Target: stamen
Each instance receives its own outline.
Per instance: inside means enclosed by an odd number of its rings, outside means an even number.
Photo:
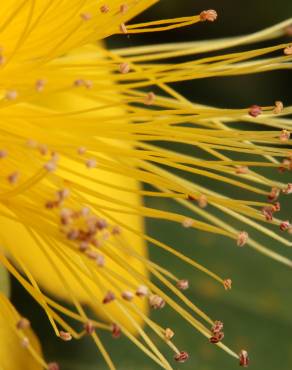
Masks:
[[[12,185],[15,185],[18,181],[20,177],[20,173],[17,171],[16,171],[12,173],[7,177],[8,182]]]
[[[290,136],[290,132],[286,130],[282,130],[280,136],[280,140],[283,142],[285,142],[289,140]]]
[[[30,327],[30,321],[26,318],[22,317],[17,323],[16,325],[17,329],[22,330],[26,329]]]
[[[284,109],[283,104],[281,101],[276,101],[275,103],[275,107],[273,111],[275,114],[279,114],[282,113],[283,109]]]
[[[242,247],[247,243],[249,237],[247,232],[243,231],[242,231],[238,234],[237,241],[237,246]]]
[[[103,304],[107,304],[113,301],[114,299],[115,301],[115,294],[113,292],[109,291],[105,296],[102,302]]]
[[[189,287],[189,281],[187,280],[179,280],[177,283],[177,287],[182,290],[187,290]]]
[[[187,352],[183,351],[175,355],[174,359],[176,359],[174,360],[180,363],[183,363],[187,361],[189,358],[189,354]]]
[[[28,338],[27,337],[23,337],[21,340],[21,346],[24,348],[28,348],[30,344],[30,342]]]
[[[84,324],[84,328],[86,332],[88,335],[92,335],[94,333],[95,329],[95,328],[94,324],[90,321],[89,321]]]
[[[147,287],[143,285],[141,285],[141,287],[140,285],[136,291],[136,295],[139,297],[144,297],[148,295],[149,291]]]
[[[144,102],[146,106],[147,105],[152,105],[154,103],[156,96],[153,92],[149,92],[146,97]]]
[[[271,202],[273,202],[277,200],[280,194],[280,189],[276,187],[274,187],[270,190],[272,191],[268,194],[268,200]]]
[[[92,19],[92,14],[88,13],[84,13],[80,14],[81,19],[85,21],[88,21]]]
[[[292,183],[288,183],[286,188],[282,190],[283,193],[287,195],[292,193]]]
[[[18,92],[15,90],[9,90],[11,91],[7,91],[5,95],[6,99],[12,101],[17,99],[18,97]]]
[[[232,280],[230,279],[225,279],[223,282],[223,283],[225,290],[231,290],[232,286]]]
[[[153,309],[158,310],[156,309],[161,309],[165,306],[165,302],[164,299],[157,295],[151,295],[149,298],[149,304]]]
[[[134,294],[130,291],[123,291],[121,295],[124,300],[128,301],[132,301],[134,297]]]
[[[259,116],[262,112],[262,108],[260,106],[256,105],[252,105],[249,110],[249,112],[248,112],[250,116],[255,117]]]
[[[59,333],[60,338],[64,341],[70,341],[72,340],[72,336],[69,332],[61,331]]]
[[[108,13],[110,10],[109,6],[105,4],[106,5],[102,5],[100,8],[101,13]]]
[[[90,169],[95,168],[96,168],[97,164],[96,160],[94,159],[89,159],[84,163],[86,163],[86,167]]]
[[[126,4],[121,4],[120,7],[120,12],[122,15],[126,14],[129,9],[128,5]]]
[[[60,370],[60,367],[57,362],[52,362],[47,364],[48,368],[48,370]]]
[[[211,9],[210,10],[206,10],[201,12],[200,15],[200,20],[203,21],[208,21],[213,22],[217,19],[218,15],[216,11]]]
[[[284,54],[288,56],[291,55],[292,55],[292,45],[289,46],[284,49]]]
[[[124,62],[125,63],[121,63],[119,67],[119,69],[122,74],[126,74],[129,73],[130,69],[130,65],[128,63]]]
[[[248,354],[246,350],[241,350],[239,354],[240,366],[244,367],[248,367],[249,363],[249,358]]]
[[[116,339],[120,338],[121,334],[121,330],[119,326],[117,324],[113,324],[112,327],[112,335],[114,339]]]
[[[125,34],[129,33],[128,32],[126,25],[123,23],[120,24],[120,29],[121,33]]]
[[[46,84],[46,80],[42,79],[38,79],[35,84],[35,88],[37,92],[41,92],[43,91]]]
[[[281,231],[287,231],[291,226],[290,222],[288,220],[286,221],[281,222],[280,226],[279,226]]]
[[[170,328],[166,328],[165,331],[165,338],[167,341],[172,339],[173,338],[175,334],[174,333]]]

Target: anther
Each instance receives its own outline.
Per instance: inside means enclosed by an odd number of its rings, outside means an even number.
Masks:
[[[80,87],[85,85],[85,83],[83,79],[78,79],[74,81],[74,86],[76,87]]]
[[[116,339],[120,338],[121,334],[121,330],[119,326],[116,324],[112,324],[112,337]]]
[[[227,280],[226,278],[223,282],[224,288],[226,290],[231,290],[232,286],[232,281],[229,277]]]
[[[92,335],[94,333],[95,329],[94,324],[90,321],[89,321],[85,323],[84,326],[85,331],[88,335]]]
[[[97,163],[95,159],[87,159],[85,163],[87,168],[92,169],[90,168],[95,168],[97,165]]]
[[[96,263],[98,267],[104,267],[105,265],[105,257],[103,255],[99,254],[98,255],[96,259]]]
[[[84,86],[88,89],[92,89],[93,85],[93,81],[89,80],[84,80]]]
[[[284,30],[285,34],[290,37],[292,37],[292,25],[288,25]]]
[[[262,213],[265,217],[266,221],[272,221],[273,219],[273,208],[271,207],[263,207],[262,209]]]
[[[28,348],[28,347],[30,343],[28,338],[27,337],[23,337],[21,340],[21,346],[24,348]]]
[[[4,65],[6,61],[6,59],[1,53],[0,55],[0,66]]]
[[[212,9],[207,10],[203,11],[199,14],[201,22],[202,21],[206,21],[213,22],[217,19],[218,15],[216,11]]]
[[[85,250],[85,253],[88,258],[92,260],[97,260],[98,256],[98,254],[95,250],[89,249],[91,250]]]
[[[139,297],[144,297],[148,295],[149,291],[147,287],[143,285],[142,285],[138,287],[136,291],[136,295]]]
[[[120,31],[124,34],[127,34],[128,32],[128,31],[125,24],[123,23],[121,23],[119,29],[120,27]]]
[[[274,203],[273,203],[272,207],[271,205],[272,212],[278,212],[282,209],[281,208],[280,202],[276,202]]]
[[[109,291],[105,296],[102,302],[103,304],[107,304],[113,301],[114,299],[115,301],[115,294],[113,292]]]
[[[44,170],[45,169],[49,172],[53,172],[55,171],[57,166],[55,162],[51,160],[44,164],[43,168],[44,166]]]
[[[203,195],[200,195],[197,201],[200,208],[206,208],[208,204],[208,200],[206,195],[202,194]]]
[[[107,220],[103,219],[104,218],[100,218],[96,220],[96,226],[99,230],[103,230],[108,227],[108,223]]]
[[[7,179],[8,181],[11,185],[15,185],[18,181],[20,176],[20,173],[16,171],[14,172],[9,175],[8,175]]]
[[[37,80],[35,84],[35,88],[37,92],[42,92],[44,89],[46,82],[46,81],[42,79],[38,79],[40,80]]]
[[[186,362],[189,358],[189,354],[187,352],[183,351],[181,351],[181,352],[175,355],[174,360],[180,363],[182,363]]]
[[[150,306],[154,309],[161,309],[165,306],[165,302],[164,299],[157,295],[151,295],[149,298],[149,302]]]
[[[223,326],[224,326],[223,322],[216,320],[214,323],[214,324],[211,329],[211,332],[214,334],[219,333],[223,330]]]
[[[82,241],[79,245],[79,250],[80,252],[84,252],[88,250],[89,246],[88,242],[84,241]]]
[[[26,329],[30,327],[30,321],[26,318],[23,317],[17,322],[16,327],[17,329],[22,330]]]
[[[127,4],[121,4],[120,7],[120,13],[124,15],[128,10],[129,8]]]
[[[38,147],[38,149],[41,155],[45,156],[47,155],[49,151],[47,145],[43,144],[39,144]]]
[[[65,331],[60,331],[59,333],[59,337],[64,341],[71,341],[72,339],[72,337],[70,333]]]
[[[250,110],[248,112],[250,116],[255,117],[259,116],[262,112],[262,108],[260,106],[256,105],[252,105],[249,109]]]
[[[112,231],[112,235],[119,235],[121,234],[121,230],[120,226],[116,225],[114,226],[113,227],[111,233]]]
[[[58,162],[60,158],[60,157],[59,153],[58,153],[54,151],[51,153],[51,160],[55,162]]]
[[[108,5],[104,4],[106,5],[102,5],[100,8],[101,13],[108,13],[110,9]]]
[[[284,54],[287,55],[292,55],[292,45],[290,45],[284,49]]]
[[[219,343],[220,342],[224,339],[224,333],[222,332],[217,332],[219,333],[215,333],[212,337],[209,338],[210,343],[215,344]]]
[[[275,107],[273,111],[274,114],[278,114],[282,112],[284,107],[283,108],[283,103],[280,101],[276,101],[275,103]]]
[[[287,220],[285,221],[283,221],[279,226],[281,231],[287,231],[291,226],[290,222]]]
[[[245,350],[241,350],[239,354],[239,362],[240,366],[244,367],[248,367],[249,363],[249,359],[248,352]]]
[[[249,168],[246,166],[240,166],[236,168],[236,174],[248,174],[249,172]]]
[[[80,16],[82,20],[87,21],[91,20],[92,18],[92,14],[88,13],[81,13]]]
[[[184,219],[182,222],[182,226],[186,228],[188,228],[192,227],[192,226],[194,222],[192,219],[188,218]]]
[[[144,101],[145,105],[152,105],[154,103],[156,96],[153,92],[149,92],[146,96],[145,100]]]
[[[179,280],[176,285],[177,285],[177,287],[181,290],[187,290],[189,287],[189,281],[184,279],[183,280]]]
[[[121,295],[124,300],[128,301],[132,301],[134,297],[134,294],[130,291],[123,291]]]
[[[278,199],[280,193],[280,189],[276,187],[274,187],[270,190],[272,191],[268,194],[268,199],[271,203],[272,202]]]
[[[47,366],[48,370],[60,370],[60,368],[59,364],[55,362],[50,362],[52,363],[48,363]]]
[[[80,211],[80,215],[83,217],[85,217],[89,216],[90,212],[90,209],[87,207],[83,207]]]
[[[281,132],[281,133],[279,137],[282,142],[285,142],[289,140],[290,136],[290,132],[287,130],[283,129]]]
[[[165,331],[165,338],[166,340],[170,340],[174,337],[175,333],[169,328],[166,328]]]
[[[6,158],[8,154],[9,153],[5,150],[0,150],[0,159]]]
[[[84,155],[86,153],[87,149],[84,147],[80,147],[77,149],[77,153],[80,155]]]
[[[64,200],[70,196],[70,190],[65,188],[66,189],[62,189],[58,191],[57,192],[56,194],[59,201],[63,201]]]
[[[243,231],[239,232],[239,233],[237,237],[237,246],[242,247],[247,243],[248,239],[248,237],[249,237],[247,232]]]
[[[122,74],[127,74],[130,70],[130,66],[127,62],[123,62],[125,63],[121,63],[119,66],[119,69]]]
[[[287,195],[292,193],[292,183],[288,183],[286,188],[282,190],[282,193]]]
[[[17,99],[18,95],[18,92],[15,90],[10,90],[8,91],[7,91],[5,95],[6,99],[11,101]]]
[[[26,144],[29,148],[36,149],[38,146],[38,142],[35,140],[30,138],[30,140],[29,138],[26,142]]]

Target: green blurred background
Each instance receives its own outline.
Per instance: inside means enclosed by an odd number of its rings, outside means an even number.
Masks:
[[[221,287],[199,272],[192,270],[176,260],[150,247],[150,255],[156,261],[175,270],[178,276],[189,279],[191,286],[186,295],[212,317],[225,322],[225,343],[237,351],[244,347],[250,352],[252,370],[292,370],[292,285],[291,272],[288,268],[260,255],[248,248],[239,249],[234,247],[234,243],[225,238],[184,229],[179,226],[156,220],[147,222],[148,232],[153,236],[176,247],[212,270],[223,276],[232,278],[234,287],[231,292],[225,292]],[[200,24],[184,29],[158,34],[134,35],[129,38],[116,37],[108,41],[109,45],[114,47],[140,45],[144,43],[168,42],[204,39],[244,34],[256,31],[292,16],[292,0],[245,0],[240,1],[224,0],[219,1],[195,0],[163,0],[139,17],[138,21],[196,14],[205,9],[216,9],[219,14],[218,22]],[[292,104],[290,72],[280,72],[232,78],[223,78],[194,81],[181,84],[176,87],[194,101],[226,107],[245,107],[255,103],[261,105],[272,105],[275,100],[281,100],[286,104]],[[62,370],[81,370],[106,369],[105,365],[93,344],[88,338],[78,342],[64,343],[55,338],[46,318],[40,309],[22,290],[15,281],[12,288],[14,302],[23,308],[23,313],[32,319],[34,328],[39,334],[47,360],[58,360],[62,366]],[[179,348],[188,351],[192,357],[186,364],[174,364],[174,369],[197,370],[232,370],[238,368],[238,363],[215,346],[209,344],[207,340],[191,328],[171,310],[167,308],[162,312],[152,314],[164,325],[172,327],[176,333],[175,339]],[[119,370],[154,370],[159,368],[124,339],[113,341],[108,334],[103,338]],[[179,207],[167,201],[146,201],[149,206],[180,211]],[[267,246],[291,257],[291,252],[283,246],[259,236]],[[280,215],[284,219],[291,217],[292,199]],[[216,190],[224,190],[224,185],[218,184]],[[236,221],[227,219],[231,223],[237,227]],[[232,196],[239,197],[235,190]],[[173,354],[168,352],[171,361]]]

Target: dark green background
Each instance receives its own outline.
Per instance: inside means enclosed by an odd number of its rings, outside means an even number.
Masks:
[[[251,370],[290,370],[292,366],[292,287],[291,272],[288,268],[254,252],[250,248],[237,249],[233,242],[221,237],[183,229],[167,222],[149,221],[147,227],[150,234],[180,249],[187,254],[221,275],[232,278],[234,286],[231,292],[227,293],[219,286],[202,274],[191,269],[155,249],[150,249],[151,257],[160,263],[176,271],[177,275],[190,279],[191,287],[187,295],[213,318],[223,320],[225,324],[226,343],[237,351],[242,348],[247,348],[251,358]],[[122,45],[129,46],[157,42],[197,40],[250,33],[292,16],[292,0],[261,0],[223,1],[162,0],[159,4],[139,17],[139,21],[193,14],[197,14],[204,9],[215,8],[219,14],[218,21],[213,24],[207,23],[195,25],[187,29],[146,36],[134,35],[129,38],[116,37],[108,41],[112,46]],[[178,88],[194,101],[226,107],[243,107],[256,103],[260,105],[271,105],[276,100],[282,100],[285,104],[292,103],[291,86],[287,79],[292,74],[286,71],[246,77],[211,79],[191,82],[181,84]],[[13,299],[19,307],[24,307],[23,312],[32,319],[34,328],[40,336],[47,359],[60,361],[63,370],[89,370],[106,368],[93,344],[87,339],[80,342],[63,343],[54,337],[43,313],[23,292],[21,288],[14,282],[13,287]],[[238,363],[216,347],[209,344],[207,340],[189,327],[170,310],[166,309],[153,315],[163,324],[172,327],[176,333],[176,343],[191,354],[191,360],[185,364],[174,364],[174,369],[199,370],[232,370],[238,368]],[[112,353],[119,370],[153,370],[158,368],[126,340],[113,341],[105,335],[104,341]],[[272,241],[261,239],[270,247],[284,254],[292,256],[291,250]],[[179,210],[174,204],[158,200],[146,202],[151,206]],[[291,216],[291,197],[281,215],[284,219]],[[231,195],[235,197],[240,195],[235,192]],[[237,224],[230,218],[230,223]],[[170,362],[173,356],[169,353]]]

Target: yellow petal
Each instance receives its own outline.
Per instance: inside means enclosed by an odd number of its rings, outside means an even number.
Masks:
[[[41,359],[42,354],[40,345],[38,339],[32,329],[28,328],[21,330],[17,329],[17,324],[20,320],[20,316],[6,297],[0,292],[0,370],[39,370],[44,369],[42,365],[33,354],[34,352]]]

